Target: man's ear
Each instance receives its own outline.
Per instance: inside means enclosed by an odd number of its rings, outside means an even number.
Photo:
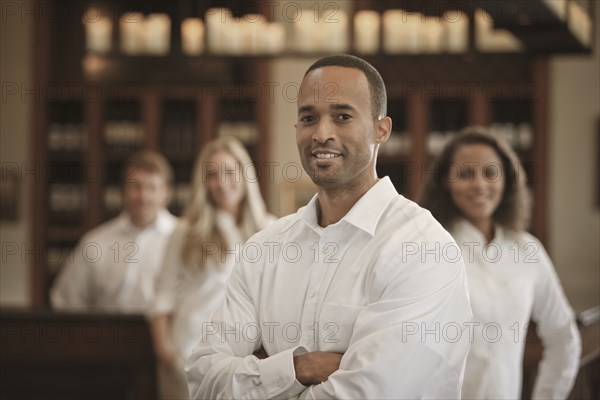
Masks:
[[[375,130],[375,140],[377,144],[381,144],[387,141],[392,131],[392,121],[390,117],[386,116],[378,120],[375,124],[376,129]]]

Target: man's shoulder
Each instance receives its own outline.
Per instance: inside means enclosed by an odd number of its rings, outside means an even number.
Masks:
[[[432,215],[429,210],[423,208],[416,203],[408,199],[401,195],[397,195],[390,203],[389,207],[381,218],[382,229],[380,234],[387,234],[387,231],[391,230],[399,234],[398,238],[401,240],[406,240],[408,235],[414,240],[418,240],[427,242],[443,240],[448,241],[453,241],[451,236]]]
[[[121,215],[116,217],[105,222],[86,232],[82,237],[82,241],[100,240],[112,237],[118,233],[123,223]]]

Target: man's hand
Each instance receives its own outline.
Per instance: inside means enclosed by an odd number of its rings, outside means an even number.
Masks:
[[[268,358],[268,354],[267,353],[262,346],[260,349],[253,353],[253,355],[260,359],[264,359]]]
[[[330,352],[324,352],[317,351],[313,352],[310,352],[294,357],[294,366],[297,380],[303,385],[308,386],[321,383],[327,380],[332,373],[339,369],[342,354]]]

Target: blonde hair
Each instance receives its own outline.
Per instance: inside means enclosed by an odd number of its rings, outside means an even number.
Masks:
[[[187,231],[182,250],[182,258],[186,265],[193,266],[202,266],[207,259],[220,259],[228,245],[227,241],[217,227],[217,207],[213,204],[206,186],[208,171],[207,166],[211,157],[217,152],[225,151],[235,158],[241,171],[241,178],[245,185],[245,193],[240,205],[240,229],[245,239],[267,226],[268,216],[264,202],[260,193],[256,171],[251,159],[243,145],[233,137],[221,137],[207,144],[200,153],[194,168],[192,199],[185,210],[182,219],[187,225]],[[207,247],[202,244],[211,243],[217,245],[220,251],[216,254],[203,254]]]

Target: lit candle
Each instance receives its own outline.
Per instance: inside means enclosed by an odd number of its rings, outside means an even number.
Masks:
[[[502,52],[521,51],[521,46],[520,42],[510,31],[503,29],[494,29],[493,24],[493,19],[489,14],[482,10],[477,10],[475,14],[476,36],[476,40],[477,46],[480,51]]]
[[[286,37],[285,28],[283,24],[279,22],[275,22],[267,24],[266,28],[263,32],[263,36],[261,40],[261,46],[263,46],[262,50],[269,54],[274,54],[283,52],[285,49],[285,39]]]
[[[226,8],[211,8],[205,13],[205,18],[208,48],[210,52],[217,53],[222,53],[225,51],[226,43],[224,38],[225,32],[227,29],[225,24],[233,22],[233,17],[230,11]]]
[[[198,18],[188,18],[183,20],[181,28],[182,42],[182,49],[185,54],[190,55],[198,55],[202,53],[204,49],[204,23]]]
[[[261,33],[265,31],[267,25],[264,16],[259,14],[247,14],[242,17],[242,34],[244,37],[246,48],[246,53],[255,54],[259,53]]]
[[[402,52],[404,46],[401,39],[404,17],[405,13],[401,10],[397,9],[391,9],[385,11],[383,15],[383,48],[386,53],[395,54]]]
[[[142,13],[136,13],[132,12],[123,14],[120,19],[120,46],[123,53],[134,55],[139,54],[143,52],[143,43],[144,39],[143,34],[143,27],[144,17]]]
[[[321,40],[321,50],[328,52],[346,52],[349,47],[349,41],[348,18],[346,12],[342,10],[338,10],[338,12],[331,16],[323,17],[320,23],[322,37]]]
[[[566,20],[567,16],[567,1],[565,0],[543,0],[543,1],[547,6],[549,8],[562,20]],[[568,2],[571,3],[573,2]]]
[[[428,16],[422,24],[422,33],[421,37],[423,44],[421,47],[424,52],[433,53],[441,53],[443,48],[443,42],[445,29],[442,20],[437,17]]]
[[[145,47],[147,53],[155,55],[164,55],[168,53],[170,48],[170,38],[171,22],[169,16],[166,14],[151,14],[146,17],[144,25]]]
[[[571,32],[587,47],[591,47],[592,43],[592,22],[589,15],[584,11],[579,3],[572,1],[568,2],[568,26]]]
[[[222,52],[229,54],[238,55],[242,54],[245,50],[244,41],[245,22],[243,20],[235,18],[227,21],[221,29],[222,47],[221,45]]]
[[[293,24],[294,42],[294,48],[296,51],[308,53],[319,49],[320,45],[320,30],[317,22],[315,22],[313,10],[303,9],[301,11],[300,18]]]
[[[462,12],[450,11],[444,13],[443,19],[446,30],[446,48],[449,53],[463,53],[467,51],[468,47],[468,18],[466,14]]]
[[[94,21],[87,21],[84,23],[86,32],[86,47],[88,51],[99,53],[107,53],[111,51],[112,31],[112,23],[110,19],[106,17],[101,17]]]
[[[405,51],[411,53],[420,53],[423,49],[423,37],[424,30],[423,15],[420,13],[413,14],[405,14],[405,21],[399,40],[406,44]]]
[[[369,10],[364,10],[356,13],[354,20],[354,42],[355,49],[358,53],[367,54],[374,54],[379,51],[380,43],[381,17],[378,12]]]
[[[384,50],[388,53],[394,54],[405,53],[417,53],[421,50],[423,39],[420,37],[423,33],[423,22],[422,24],[423,15],[419,13],[409,13],[402,10],[388,10],[383,14],[384,38]]]

